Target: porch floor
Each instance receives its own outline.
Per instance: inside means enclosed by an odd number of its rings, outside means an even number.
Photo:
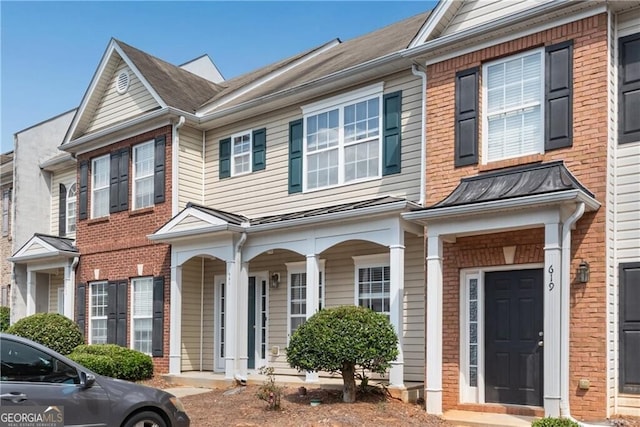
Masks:
[[[443,413],[443,418],[452,425],[458,427],[530,427],[532,422],[536,417],[516,415],[467,411],[457,410],[450,410]]]
[[[173,386],[182,386],[217,389],[226,388],[236,384],[236,380],[225,378],[224,373],[218,373],[207,371],[189,371],[178,374],[163,374],[163,379]],[[275,380],[277,384],[292,388],[304,386],[308,388],[316,387],[326,389],[341,390],[343,382],[341,376],[331,377],[320,377],[317,382],[305,382],[305,375],[275,375]],[[420,382],[405,382],[403,389],[393,388],[388,388],[390,395],[405,402],[414,402],[419,398],[424,397],[424,383]],[[247,375],[246,384],[257,385],[261,385],[267,380],[267,376],[256,373],[251,373]],[[369,384],[373,386],[379,383],[388,385],[387,381],[379,381],[375,379],[370,379]]]

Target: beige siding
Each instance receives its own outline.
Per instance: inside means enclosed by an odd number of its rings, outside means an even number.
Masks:
[[[488,23],[497,19],[523,11],[542,4],[550,0],[471,0],[465,2],[442,35],[447,35]]]
[[[55,173],[52,179],[51,196],[51,222],[50,226],[51,234],[55,235],[59,235],[59,209],[60,191],[59,193],[60,184],[63,184],[68,192],[71,185],[76,182],[76,172],[75,168],[69,169],[55,172]],[[68,236],[74,236],[76,233],[69,233]]]
[[[179,151],[179,209],[183,209],[189,201],[200,204],[204,203],[203,196],[203,166],[204,162],[203,155],[203,149],[202,132],[192,128],[184,127],[179,130],[180,134]]]
[[[269,116],[256,117],[252,122],[245,122],[206,133],[205,174],[205,205],[251,217],[256,217],[342,203],[388,195],[405,198],[416,201],[420,199],[421,121],[421,80],[414,76],[409,71],[394,76],[385,80],[384,85],[385,94],[402,90],[402,173],[383,177],[375,180],[305,193],[288,194],[288,122],[302,117],[300,106],[294,106],[287,110],[280,110]],[[234,133],[266,127],[267,140],[266,169],[253,173],[219,180],[219,141]]]
[[[58,290],[64,287],[64,276],[62,272],[58,274],[54,274],[50,275],[49,294],[49,313],[58,313]],[[64,314],[63,312],[59,314]]]
[[[103,128],[118,122],[138,116],[159,106],[157,102],[135,74],[123,61],[120,61],[107,85],[104,93],[96,108],[94,115],[87,128],[87,133]],[[129,71],[130,83],[127,93],[119,94],[116,90],[116,81],[119,73],[124,70]]]

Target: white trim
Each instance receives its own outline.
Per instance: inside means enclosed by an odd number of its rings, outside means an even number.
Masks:
[[[131,151],[132,151],[131,158],[131,171],[132,176],[131,201],[132,210],[142,209],[153,206],[155,202],[153,188],[154,190],[155,164],[155,147],[154,140],[150,140],[132,146]],[[143,176],[137,176],[137,170],[136,166],[137,160],[137,150],[147,145],[151,146],[151,161],[152,163],[150,172]],[[150,177],[152,184],[151,186],[150,201],[149,205],[137,206],[136,203],[137,196],[136,192],[139,179],[140,180],[149,179]]]
[[[245,175],[252,173],[253,157],[253,130],[249,129],[249,130],[234,133],[230,137],[230,177]],[[248,143],[248,151],[240,153],[239,157],[249,154],[248,170],[236,173],[236,155],[234,152],[234,138],[242,138],[247,134],[249,138]],[[245,142],[241,141],[241,145]]]
[[[108,196],[109,195],[110,177],[110,154],[106,154],[101,156],[95,157],[91,159],[91,192],[90,203],[91,205],[90,210],[91,212],[90,219],[108,217],[110,214],[110,205],[109,196],[107,199],[106,213],[97,217],[96,212],[95,214],[96,200],[95,194],[97,190],[106,190]],[[97,189],[95,181],[96,173],[96,162],[106,160],[106,166],[107,174],[106,185]]]
[[[384,267],[391,268],[390,261],[390,254],[388,253],[375,254],[371,255],[353,256],[352,258],[354,262],[354,275],[353,279],[354,289],[354,306],[360,306],[359,277],[359,269],[376,268]],[[389,302],[389,312],[385,311],[379,312],[389,316],[391,321],[392,315],[391,302],[393,297],[391,287],[391,276],[389,279],[389,290],[388,294]],[[384,295],[382,298],[373,298],[376,299],[384,299]]]
[[[105,343],[109,342],[108,341],[108,316],[106,312],[108,309],[109,300],[108,302],[109,295],[108,288],[108,281],[101,280],[88,283],[89,291],[89,295],[88,312],[86,317],[88,321],[88,344],[94,344],[93,339],[93,324],[94,318],[97,320],[105,320],[106,324],[107,330],[105,337]],[[104,289],[106,294],[105,301],[106,301],[105,312],[105,316],[93,316],[93,303],[94,285],[104,285]]]
[[[65,298],[64,300],[65,293],[64,290],[64,284],[62,287],[58,287],[57,290],[57,312],[64,315],[65,314],[64,309]]]
[[[336,108],[338,106],[349,103],[354,103],[378,95],[378,96],[383,94],[384,86],[384,82],[380,82],[345,93],[301,106],[302,112],[304,116],[317,114],[324,111]]]
[[[135,348],[135,320],[144,319],[151,319],[151,333],[149,345],[149,352],[144,354],[151,355],[153,344],[153,291],[154,285],[152,276],[143,276],[139,277],[134,277],[129,280],[130,292],[130,297],[129,312],[126,320],[129,322],[130,335],[129,347],[136,350],[141,351],[141,350]],[[143,281],[149,281],[151,289],[150,301],[151,311],[148,316],[135,316],[134,312],[135,302],[135,283],[143,283]]]
[[[225,372],[225,354],[220,355],[220,347],[224,340],[224,331],[221,327],[222,316],[226,316],[224,301],[221,294],[221,287],[224,288],[225,293],[224,298],[226,298],[226,275],[214,275],[214,323],[213,370],[215,372]],[[225,328],[227,327],[225,318]]]
[[[76,215],[78,205],[77,202],[78,200],[77,195],[78,193],[77,184],[74,180],[67,188],[66,194],[65,205],[65,236],[75,236],[77,227],[77,213]],[[70,209],[69,205],[72,198],[74,204],[74,208]],[[75,194],[70,197],[71,189],[75,187]],[[73,216],[74,217],[70,218],[69,212],[73,211]],[[70,225],[73,225],[74,229],[73,231],[70,231]],[[73,223],[70,223],[70,219],[73,219]]]
[[[423,25],[415,37],[409,45],[408,49],[414,48],[423,44],[433,32],[439,24],[440,24],[446,13],[456,2],[444,0],[440,0],[429,16],[427,20]]]
[[[291,279],[290,281],[291,274],[300,274],[302,273],[307,274],[307,261],[302,261],[300,262],[289,262],[285,264],[287,271],[287,277],[286,281],[287,291],[286,301],[287,307],[287,327],[286,331],[287,339],[287,345],[291,335]],[[322,287],[322,298],[319,298],[319,304],[325,307],[326,281],[325,272],[325,266],[326,260],[320,259],[318,262],[320,276],[322,280],[319,286]],[[305,312],[306,313],[295,315],[301,317],[305,317],[309,311],[309,307],[306,307]],[[306,289],[309,279],[308,276],[304,286]]]

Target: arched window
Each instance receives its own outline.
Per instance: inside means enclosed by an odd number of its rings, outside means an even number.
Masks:
[[[77,186],[74,182],[69,188],[67,194],[66,201],[67,205],[66,208],[66,222],[67,220],[66,229],[67,234],[75,233],[76,229],[76,210],[77,206],[76,202],[77,190]]]

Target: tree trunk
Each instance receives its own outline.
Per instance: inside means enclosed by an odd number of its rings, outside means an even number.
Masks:
[[[356,401],[356,393],[355,370],[355,365],[348,363],[344,363],[342,368],[343,386],[343,403],[352,403]]]

